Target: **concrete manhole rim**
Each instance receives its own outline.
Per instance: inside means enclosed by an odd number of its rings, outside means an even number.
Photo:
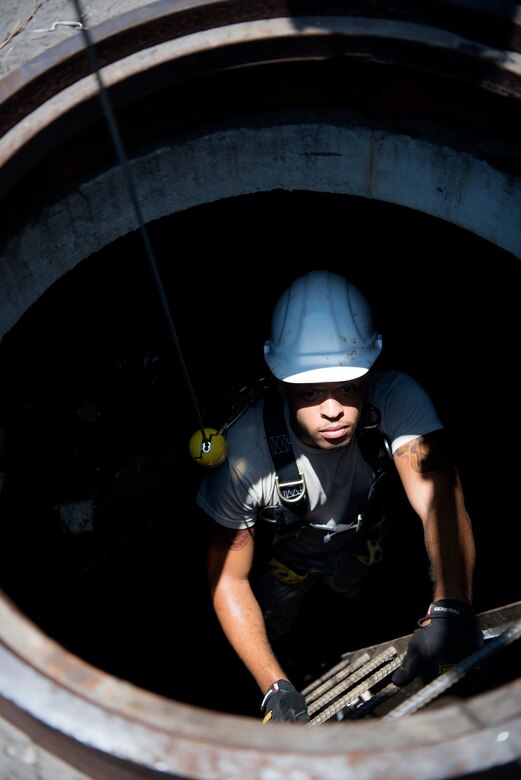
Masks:
[[[343,758],[358,765],[356,777],[364,777],[363,764],[371,768],[368,778],[394,777],[392,767],[407,761],[432,761],[443,741],[445,756],[439,765],[444,771],[427,777],[452,777],[447,772],[448,765],[464,761],[468,771],[483,769],[483,749],[491,766],[508,764],[515,757],[516,737],[521,727],[521,710],[511,703],[521,700],[521,679],[466,701],[463,706],[451,703],[431,712],[420,712],[395,722],[335,723],[309,730],[292,724],[281,724],[275,729],[262,726],[261,722],[248,717],[218,713],[166,699],[109,675],[64,650],[27,620],[7,598],[0,598],[0,620],[5,638],[0,649],[2,697],[57,732],[95,749],[134,763],[185,777],[206,778],[204,766],[208,760],[235,764],[235,771],[207,775],[228,780],[234,777],[263,777],[262,773],[244,774],[254,755],[262,756],[262,765],[278,772],[280,759],[293,761],[292,767],[309,767],[309,762],[320,760],[324,777],[337,770]],[[377,766],[386,764],[386,774],[379,774]]]
[[[335,724],[323,729],[306,731],[304,738],[299,727],[283,726],[275,730],[266,730],[252,719],[202,710],[195,707],[167,700],[110,676],[68,653],[23,617],[9,600],[0,598],[0,623],[3,633],[1,674],[3,699],[60,732],[94,749],[105,751],[112,756],[180,777],[242,779],[254,777],[275,779],[287,777],[288,764],[296,774],[320,766],[320,777],[387,778],[399,775],[399,768],[419,757],[423,759],[423,769],[415,774],[416,780],[452,777],[454,772],[483,770],[490,766],[507,764],[519,757],[519,744],[511,747],[512,735],[520,732],[521,715],[512,704],[521,692],[521,680],[475,698],[463,710],[450,705],[437,713],[420,713],[405,721],[390,724],[374,723]],[[439,731],[445,735],[443,761],[439,761]],[[52,54],[59,56],[72,48],[68,42]],[[158,12],[168,4],[156,3]],[[437,755],[439,768],[432,770]],[[206,5],[201,2],[189,4],[193,7]]]

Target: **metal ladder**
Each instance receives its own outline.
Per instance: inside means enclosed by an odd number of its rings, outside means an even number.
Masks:
[[[495,654],[521,637],[521,601],[502,608],[482,613],[478,618],[485,642],[482,647],[423,687],[416,681],[402,689],[392,684],[391,675],[401,664],[411,635],[358,651],[345,654],[340,662],[301,691],[306,699],[310,720],[307,726],[312,727],[333,719],[337,721],[362,719],[368,717],[381,717],[386,720],[394,720],[417,711],[431,702]]]

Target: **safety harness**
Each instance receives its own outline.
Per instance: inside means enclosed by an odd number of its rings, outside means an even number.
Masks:
[[[267,440],[276,472],[276,485],[280,505],[266,509],[260,514],[263,519],[274,524],[284,531],[297,531],[308,524],[304,518],[308,511],[309,505],[304,476],[299,472],[284,417],[284,404],[281,396],[272,387],[266,394],[264,408],[264,423]],[[384,481],[394,465],[389,442],[386,436],[379,427],[381,414],[378,409],[365,401],[357,431],[357,443],[363,457],[372,469],[373,478],[364,510],[359,514],[356,528],[357,532],[376,521],[372,512]],[[372,523],[366,522],[371,515]]]

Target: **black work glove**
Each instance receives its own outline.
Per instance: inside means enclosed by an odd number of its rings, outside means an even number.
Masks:
[[[263,723],[289,721],[306,723],[310,719],[308,714],[306,702],[304,696],[300,694],[290,682],[281,679],[274,683],[268,690],[265,695],[261,705],[261,711],[263,715]]]
[[[471,606],[461,600],[443,599],[432,603],[426,616],[417,621],[419,625],[430,618],[430,624],[416,629],[409,642],[407,652],[401,666],[393,673],[392,682],[398,686],[405,686],[421,674],[424,683],[428,683],[452,666],[464,659],[483,646],[483,635],[478,625]],[[458,693],[471,693],[471,683],[475,685],[475,675],[465,686],[459,685]]]

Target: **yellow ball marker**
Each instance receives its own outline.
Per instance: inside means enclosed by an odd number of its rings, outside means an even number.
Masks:
[[[227,454],[227,446],[226,441],[223,435],[213,428],[204,428],[204,438],[202,430],[196,431],[192,436],[189,442],[189,452],[195,462],[203,466],[211,468],[219,466],[226,460]]]

